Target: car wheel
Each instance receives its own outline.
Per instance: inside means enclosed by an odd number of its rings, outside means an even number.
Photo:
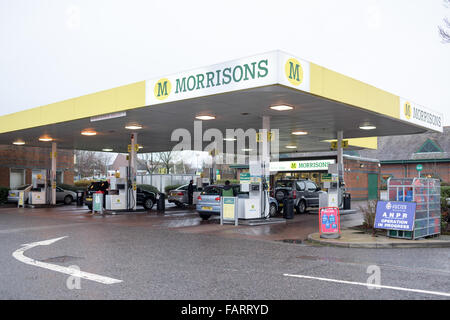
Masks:
[[[154,202],[152,198],[148,198],[144,201],[143,205],[146,210],[151,210],[154,204]]]
[[[64,199],[64,204],[66,205],[70,205],[73,201],[73,197],[69,195],[67,195]]]
[[[275,217],[279,212],[276,205],[273,203],[271,204],[270,205],[269,212],[269,216],[271,217]]]
[[[184,204],[180,202],[177,202],[175,203],[178,208],[185,208],[185,204]]]
[[[278,202],[282,202],[284,198],[288,196],[288,192],[285,190],[279,190],[275,192],[275,198]]]
[[[209,214],[199,213],[200,216],[202,220],[207,220],[212,216]]]
[[[301,200],[296,208],[297,213],[302,214],[306,212],[306,202],[303,200]]]

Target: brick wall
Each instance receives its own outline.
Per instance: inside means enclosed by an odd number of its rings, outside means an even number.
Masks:
[[[410,163],[406,164],[381,164],[381,175],[390,175],[397,178],[402,178],[406,177],[410,178],[417,177],[418,173],[416,169],[417,163]],[[450,162],[444,162],[440,163],[420,163],[423,165],[423,169],[421,173],[422,177],[428,174],[434,175],[441,178],[445,182],[450,183]]]
[[[51,148],[43,148],[7,145],[0,145],[0,186],[4,186],[9,187],[10,181],[9,172],[10,168],[25,169],[25,179],[26,183],[31,183],[33,169],[51,169],[51,161],[50,156]],[[73,184],[74,170],[74,154],[72,150],[65,150],[61,149],[57,151],[57,171],[64,171],[64,183]]]
[[[380,176],[380,168],[376,162],[371,162],[359,160],[355,160],[349,159],[344,158],[344,170],[345,168],[344,178],[346,185],[346,189],[351,195],[352,200],[368,200],[368,174],[371,173],[378,174],[378,194],[379,196]]]

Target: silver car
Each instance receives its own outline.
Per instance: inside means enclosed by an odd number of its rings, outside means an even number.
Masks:
[[[56,187],[56,202],[62,202],[66,205],[68,205],[72,203],[72,202],[76,200],[77,196],[76,192],[71,191],[69,190],[65,190],[59,187]]]
[[[31,184],[26,184],[28,185],[23,185],[9,190],[8,194],[7,201],[13,203],[17,203],[19,200],[19,194],[20,192],[24,192],[24,202],[26,203],[28,199],[30,190],[31,190],[32,186]]]
[[[29,194],[30,190],[31,192],[32,186],[33,185],[25,185],[9,190],[8,197],[8,202],[15,203],[17,203],[19,199],[19,191],[23,191],[24,193],[24,202],[28,204]],[[56,202],[59,203],[63,202],[63,203],[67,205],[72,203],[76,199],[77,195],[76,192],[71,191],[69,190],[65,190],[59,187],[56,187]]]
[[[189,184],[187,184],[179,187],[173,190],[170,190],[168,194],[168,198],[167,199],[169,203],[173,203],[177,205],[179,207],[184,207],[184,205],[188,204],[188,188]],[[197,186],[193,185],[194,189],[193,196],[193,204],[197,204],[197,198],[200,193],[203,189],[201,187],[197,188]]]

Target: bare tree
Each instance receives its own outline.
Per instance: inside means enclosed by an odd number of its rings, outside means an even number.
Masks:
[[[150,174],[153,174],[160,166],[160,162],[158,161],[159,157],[153,153],[146,153],[144,154],[138,154],[139,159],[140,159],[145,162],[147,172]]]
[[[107,169],[111,156],[107,154],[99,152],[80,150],[74,150],[74,153],[76,161],[74,165],[74,169],[81,178],[89,177],[93,177],[97,174],[107,176]]]
[[[168,151],[166,152],[162,152],[158,153],[158,160],[161,164],[162,167],[166,169],[166,173],[168,174],[173,167],[173,159],[175,155],[173,151]]]
[[[448,18],[444,18],[443,20],[444,22],[444,26],[438,26],[439,32],[440,37],[441,35],[442,41],[442,42],[446,43],[450,43],[450,21]],[[444,5],[446,8],[450,8],[450,0],[442,0],[444,1]]]

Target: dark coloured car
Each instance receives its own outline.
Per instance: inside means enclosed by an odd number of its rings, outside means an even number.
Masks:
[[[92,182],[87,188],[85,192],[84,201],[85,205],[87,205],[90,211],[92,208],[93,194],[99,191],[104,192],[102,193],[107,194],[107,190],[109,187],[109,185],[108,181],[95,181],[97,182]],[[104,195],[103,200],[103,207],[105,207],[105,203],[106,197]]]
[[[156,194],[153,192],[137,187],[136,191],[137,201],[137,205],[141,205],[147,210],[151,210],[152,208],[156,202]]]
[[[156,202],[156,195],[155,193],[138,187],[136,190],[137,204],[143,206],[147,210],[151,210]],[[86,192],[85,197],[85,204],[88,206],[89,210],[92,210],[92,201],[93,193],[100,191],[106,195],[108,191],[107,190],[109,187],[109,183],[106,181],[101,181],[97,182],[94,182],[89,185]],[[103,199],[103,207],[107,207],[105,206],[106,200],[106,196]]]
[[[297,213],[305,213],[309,207],[319,207],[319,193],[323,191],[311,180],[300,179],[298,180],[276,180],[274,188],[274,196],[278,203],[280,208],[282,208],[283,200],[286,196],[294,199],[294,207]]]

